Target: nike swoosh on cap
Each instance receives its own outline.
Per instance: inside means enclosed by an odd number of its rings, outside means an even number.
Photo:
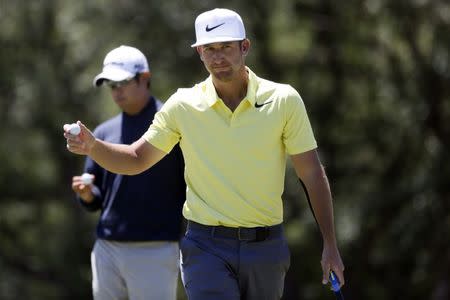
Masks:
[[[257,104],[259,103],[255,102],[255,108],[259,108],[263,106],[272,102],[274,101],[269,101],[261,104]]]
[[[225,22],[212,27],[208,27],[210,26],[208,24],[205,29],[208,33],[209,32],[225,24],[225,23]]]

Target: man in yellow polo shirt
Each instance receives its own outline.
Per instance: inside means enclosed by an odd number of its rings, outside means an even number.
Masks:
[[[283,292],[284,278],[290,262],[290,256],[282,226],[283,221],[281,196],[283,192],[286,156],[289,155],[297,174],[307,190],[324,241],[322,256],[323,283],[327,284],[329,271],[333,271],[344,284],[343,265],[335,238],[332,201],[328,180],[317,154],[317,147],[303,101],[295,89],[288,85],[272,82],[258,77],[244,63],[250,47],[241,17],[233,11],[225,9],[215,9],[200,14],[195,21],[197,42],[193,44],[210,75],[206,80],[188,89],[180,89],[168,99],[145,134],[132,145],[119,145],[96,140],[89,130],[80,122],[81,134],[77,136],[69,134],[66,125],[64,135],[67,140],[67,148],[74,153],[88,155],[103,167],[115,173],[136,174],[148,169],[168,153],[179,141],[185,160],[185,177],[187,185],[187,198],[182,212],[188,221],[188,229],[180,245],[182,257],[181,265],[183,282],[188,297],[195,300],[218,299],[280,299]]]

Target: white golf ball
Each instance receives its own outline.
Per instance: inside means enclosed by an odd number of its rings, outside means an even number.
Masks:
[[[69,129],[69,133],[73,135],[77,135],[80,134],[81,130],[79,125],[76,123],[72,123],[74,124],[71,124]]]
[[[81,177],[81,179],[83,183],[83,184],[88,185],[93,183],[93,180],[94,176],[90,174],[86,173],[83,173]]]

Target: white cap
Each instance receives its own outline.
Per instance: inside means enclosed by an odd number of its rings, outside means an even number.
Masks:
[[[120,81],[132,78],[139,73],[149,72],[149,68],[147,60],[143,53],[139,50],[133,47],[123,45],[114,49],[107,54],[103,62],[103,71],[95,77],[93,81],[94,86],[100,86],[104,80]]]
[[[195,21],[196,43],[190,46],[195,47],[211,43],[244,40],[246,37],[244,25],[240,16],[233,10],[217,8],[212,10],[204,12],[197,17]]]

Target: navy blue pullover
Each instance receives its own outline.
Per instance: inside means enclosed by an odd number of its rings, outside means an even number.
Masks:
[[[178,144],[173,150],[154,166],[140,174],[132,176],[118,175],[105,170],[88,157],[86,160],[84,172],[90,173],[95,175],[94,187],[93,192],[95,197],[93,202],[87,204],[79,198],[80,203],[88,210],[95,211],[101,209],[101,213],[97,228],[97,238],[116,241],[175,241],[180,238],[182,226],[182,206],[185,200],[186,190],[184,179],[184,160]],[[146,107],[137,115],[129,115],[122,113],[100,124],[94,131],[94,135],[99,139],[113,143],[130,144],[139,139],[147,130],[153,119],[155,113],[163,104],[152,96]]]

